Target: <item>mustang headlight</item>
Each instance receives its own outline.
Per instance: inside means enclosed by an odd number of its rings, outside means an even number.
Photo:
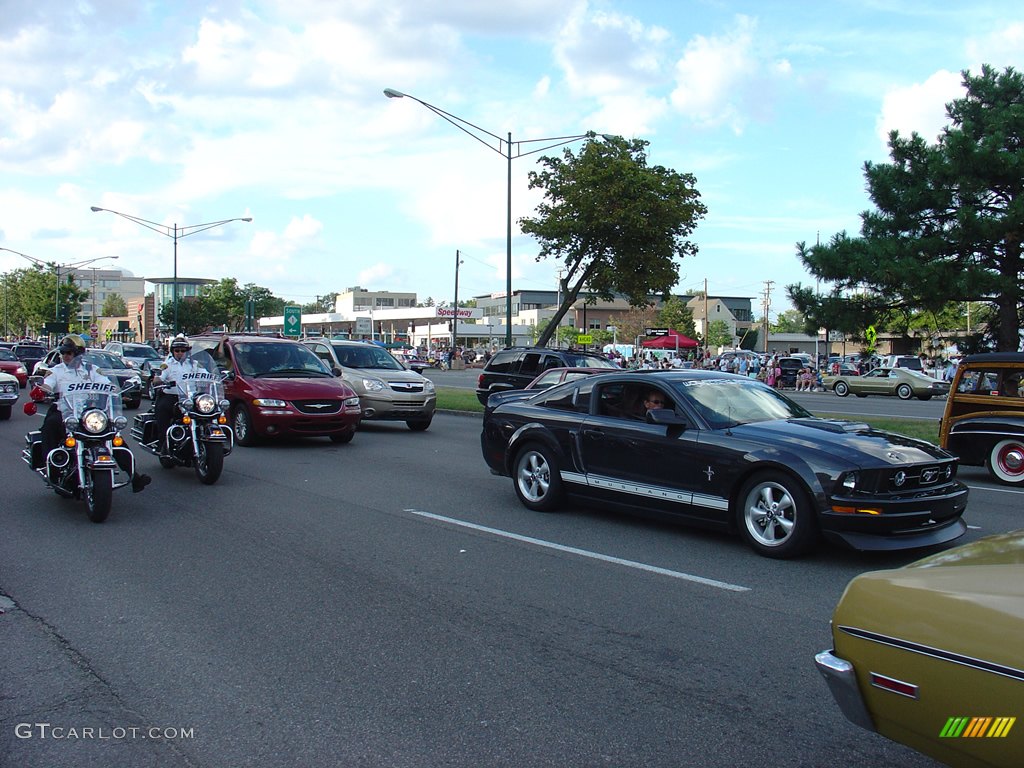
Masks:
[[[216,401],[210,394],[200,394],[195,400],[195,410],[200,413],[205,414],[209,414],[215,411],[217,406]]]
[[[364,389],[369,392],[380,392],[386,389],[384,382],[378,379],[368,378],[364,378],[362,382]]]
[[[858,479],[858,474],[855,472],[851,472],[844,475],[841,482],[842,487],[849,491],[852,491],[856,490]]]
[[[82,416],[82,426],[85,431],[94,434],[99,434],[107,430],[109,419],[105,412],[97,410],[89,410]]]

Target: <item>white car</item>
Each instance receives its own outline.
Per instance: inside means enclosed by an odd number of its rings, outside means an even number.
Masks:
[[[17,377],[0,371],[0,420],[8,420],[11,416],[13,404],[18,400],[20,386]]]

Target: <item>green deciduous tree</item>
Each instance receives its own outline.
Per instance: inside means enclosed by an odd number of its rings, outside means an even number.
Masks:
[[[819,300],[811,290],[799,285],[789,286],[790,300],[805,314],[832,328],[847,330],[890,322],[898,315],[921,311],[938,312],[950,302],[982,302],[994,305],[993,338],[997,350],[1017,350],[1020,344],[1022,286],[1022,236],[1024,232],[1024,76],[1009,67],[1000,74],[986,64],[978,77],[962,73],[966,95],[946,105],[949,124],[932,146],[914,132],[908,140],[893,131],[888,139],[892,163],[864,165],[869,194],[877,209],[863,213],[860,238],[851,238],[840,232],[826,244],[807,248],[798,243],[798,255],[812,275],[835,284],[836,290]]]
[[[691,338],[696,336],[695,324],[692,311],[678,296],[671,296],[664,303],[658,314],[658,321],[660,326],[672,329]]]
[[[103,317],[119,317],[127,315],[127,307],[124,298],[117,293],[110,293],[105,299],[101,310]]]
[[[686,239],[706,212],[691,174],[681,174],[661,166],[648,166],[646,152],[648,141],[611,136],[599,141],[592,134],[576,155],[567,147],[560,157],[541,157],[542,171],[529,173],[529,187],[544,190],[544,199],[537,209],[538,217],[519,220],[523,231],[536,237],[541,244],[538,260],[550,257],[563,261],[562,303],[547,330],[553,331],[585,286],[591,300],[611,300],[617,294],[625,296],[632,306],[645,306],[651,293],[667,294],[678,281],[678,267],[675,260],[696,253],[698,246]],[[551,335],[547,332],[537,342],[543,346]]]
[[[713,348],[731,345],[733,340],[728,324],[722,320],[713,320],[708,325],[708,335],[707,342],[709,347]]]

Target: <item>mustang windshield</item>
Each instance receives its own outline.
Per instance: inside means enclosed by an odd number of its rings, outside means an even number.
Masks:
[[[789,400],[773,389],[757,382],[723,379],[684,381],[680,386],[683,393],[696,410],[715,428],[724,428],[761,421],[812,417],[812,414],[796,403]]]

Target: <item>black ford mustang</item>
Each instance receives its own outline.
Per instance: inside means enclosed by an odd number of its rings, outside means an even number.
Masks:
[[[493,473],[513,478],[515,491],[526,507],[542,511],[556,508],[568,494],[637,509],[675,514],[700,525],[736,531],[760,554],[780,558],[796,556],[811,548],[820,534],[860,550],[893,550],[936,545],[955,540],[967,530],[962,518],[969,490],[956,479],[957,457],[930,443],[872,429],[867,424],[817,419],[798,404],[755,380],[709,370],[600,373],[530,395],[516,392],[491,395],[485,412],[481,440],[484,459]]]

